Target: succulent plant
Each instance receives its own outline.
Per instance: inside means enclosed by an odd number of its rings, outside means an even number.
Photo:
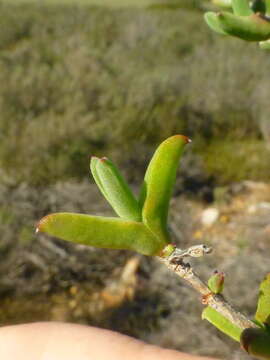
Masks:
[[[136,199],[128,185],[115,165],[106,158],[91,157],[90,167],[93,177],[101,192],[119,217],[108,217],[69,213],[57,213],[48,215],[41,220],[37,227],[37,231],[45,232],[62,239],[96,247],[118,249],[127,249],[136,251],[145,255],[159,255],[164,251],[168,255],[168,249],[174,249],[173,245],[168,247],[171,241],[167,226],[168,209],[179,161],[185,145],[190,141],[187,137],[180,135],[175,135],[164,141],[158,148],[149,164],[141,189],[139,199]]]
[[[196,275],[190,264],[183,261],[188,257],[198,257],[211,252],[211,248],[204,245],[196,245],[184,250],[178,249],[172,243],[168,227],[168,218],[169,204],[180,158],[186,144],[191,141],[186,137],[181,135],[175,135],[165,140],[157,149],[148,166],[138,199],[133,194],[130,188],[114,164],[106,158],[91,157],[90,168],[95,181],[101,192],[113,208],[118,217],[107,217],[73,213],[58,213],[50,214],[41,219],[37,227],[37,232],[44,232],[68,241],[101,248],[122,249],[132,250],[145,255],[155,256],[177,274],[188,281],[190,285],[202,295],[202,302],[206,306],[202,313],[202,318],[207,320],[223,332],[240,343],[244,350],[260,359],[270,359],[270,274],[268,274],[261,284],[257,309],[254,323],[235,310],[227,303],[222,294],[224,285],[224,273],[216,271],[209,279],[207,285]]]
[[[270,49],[270,0],[254,0],[250,2],[247,0],[231,0],[232,13],[228,11],[210,12],[205,13],[205,20],[211,29],[220,34],[225,35],[230,35],[248,41],[254,41],[259,42],[260,47],[265,50]]]

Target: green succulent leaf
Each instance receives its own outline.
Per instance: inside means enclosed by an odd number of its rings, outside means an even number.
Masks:
[[[240,340],[240,336],[243,330],[232,323],[218,312],[208,305],[203,311],[202,314],[202,319],[206,319],[207,320],[213,325],[221,331],[235,340],[239,342]]]
[[[167,139],[158,147],[151,160],[147,169],[141,191],[139,202],[142,208],[142,221],[154,234],[164,241],[164,244],[169,243],[170,239],[167,228],[167,221],[169,204],[172,193],[172,189],[176,179],[176,174],[179,163],[179,161],[185,145],[190,141],[187,137],[180,135],[176,135]]]
[[[259,359],[268,360],[270,359],[270,333],[258,328],[259,329],[251,328],[247,328],[242,332],[240,341],[241,345],[250,355],[254,356]]]
[[[259,296],[256,314],[255,315],[255,319],[260,322],[263,323],[270,325],[270,272],[269,275],[268,273],[262,282],[261,282],[259,290]]]
[[[270,38],[270,21],[269,21],[259,14],[255,14],[248,16],[240,16],[234,15],[228,12],[217,13],[217,21],[220,27],[227,33],[233,36],[249,41],[261,41],[266,40]]]
[[[117,214],[122,218],[127,220],[140,221],[141,219],[141,209],[138,202],[135,198],[131,190],[126,182],[115,165],[109,159],[105,158],[100,159],[93,157],[90,163],[90,167],[94,178],[98,186],[105,197]]]
[[[204,18],[209,27],[214,31],[222,35],[228,35],[222,28],[219,23],[217,16],[218,15],[214,12],[208,12],[204,14]]]
[[[249,4],[248,0],[232,0],[232,5],[233,11],[235,15],[244,16],[248,16],[252,14],[253,13],[249,6]]]
[[[101,248],[120,249],[132,250],[145,255],[157,255],[162,251],[164,244],[156,237],[147,228],[143,223],[132,221],[127,221],[117,218],[112,218],[73,213],[53,213],[41,219],[37,227],[37,231],[44,232],[64,240],[86,245],[93,246]]]
[[[208,282],[208,286],[211,291],[212,292],[216,294],[222,293],[224,286],[224,274],[225,273],[216,271],[209,279]]]

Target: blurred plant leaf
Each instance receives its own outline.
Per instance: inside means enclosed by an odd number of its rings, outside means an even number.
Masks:
[[[248,0],[232,0],[232,5],[233,11],[235,15],[244,16],[248,16],[252,14],[253,13],[249,6]]]
[[[270,333],[267,332],[261,329],[249,328],[247,328],[242,332],[240,341],[241,345],[250,355],[254,356],[259,359],[269,360],[270,358]]]
[[[265,0],[266,8],[266,13],[269,14],[270,14],[270,0]]]
[[[270,325],[270,272],[269,275],[268,273],[262,282],[261,282],[259,290],[259,296],[256,314],[255,315],[255,319],[260,322],[264,324],[265,323],[269,325]]]
[[[61,239],[85,245],[95,246],[100,248],[123,249],[136,251],[145,255],[157,255],[163,249],[164,245],[145,225],[139,222],[127,221],[117,218],[112,218],[72,213],[53,213],[41,219],[37,227],[37,231],[44,232]]]
[[[266,4],[264,0],[255,0],[251,1],[251,2],[250,6],[253,12],[256,13],[258,12],[264,14],[266,13]]]
[[[228,12],[217,13],[217,21],[220,26],[222,30],[231,35],[248,41],[261,41],[266,40],[270,38],[270,22],[261,15],[255,14],[248,16],[240,16],[234,15]]]

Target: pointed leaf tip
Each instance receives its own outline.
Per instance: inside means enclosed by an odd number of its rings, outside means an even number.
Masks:
[[[50,221],[50,217],[54,215],[55,214],[50,214],[45,216],[37,223],[35,232],[37,233],[42,232],[46,232],[46,228],[44,231],[44,227],[46,227],[46,223],[47,225]]]
[[[227,34],[222,28],[219,23],[218,14],[213,12],[208,12],[204,14],[204,18],[207,24],[210,28],[212,30],[221,35],[227,35]]]
[[[180,159],[185,145],[189,143],[190,139],[186,136],[178,134],[170,137],[163,141],[156,150],[150,162],[146,171],[140,195],[139,202],[142,208],[142,217],[143,221],[149,228],[155,234],[164,241],[164,245],[170,242],[170,237],[167,228],[167,220],[169,204],[173,188],[176,178],[176,174]]]
[[[177,139],[181,140],[186,144],[190,143],[193,141],[188,137],[184,135],[178,134],[176,135],[174,135],[166,139],[164,142],[169,141],[173,141],[171,140]]]

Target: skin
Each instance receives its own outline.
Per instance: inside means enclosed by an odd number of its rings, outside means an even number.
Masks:
[[[0,328],[0,360],[7,360],[13,359],[20,360],[120,360],[204,360],[216,360],[212,358],[193,356],[172,350],[164,349],[151,345],[146,344],[133,338],[110,331],[82,325],[51,322],[44,322],[42,323],[37,323],[9,326]]]

